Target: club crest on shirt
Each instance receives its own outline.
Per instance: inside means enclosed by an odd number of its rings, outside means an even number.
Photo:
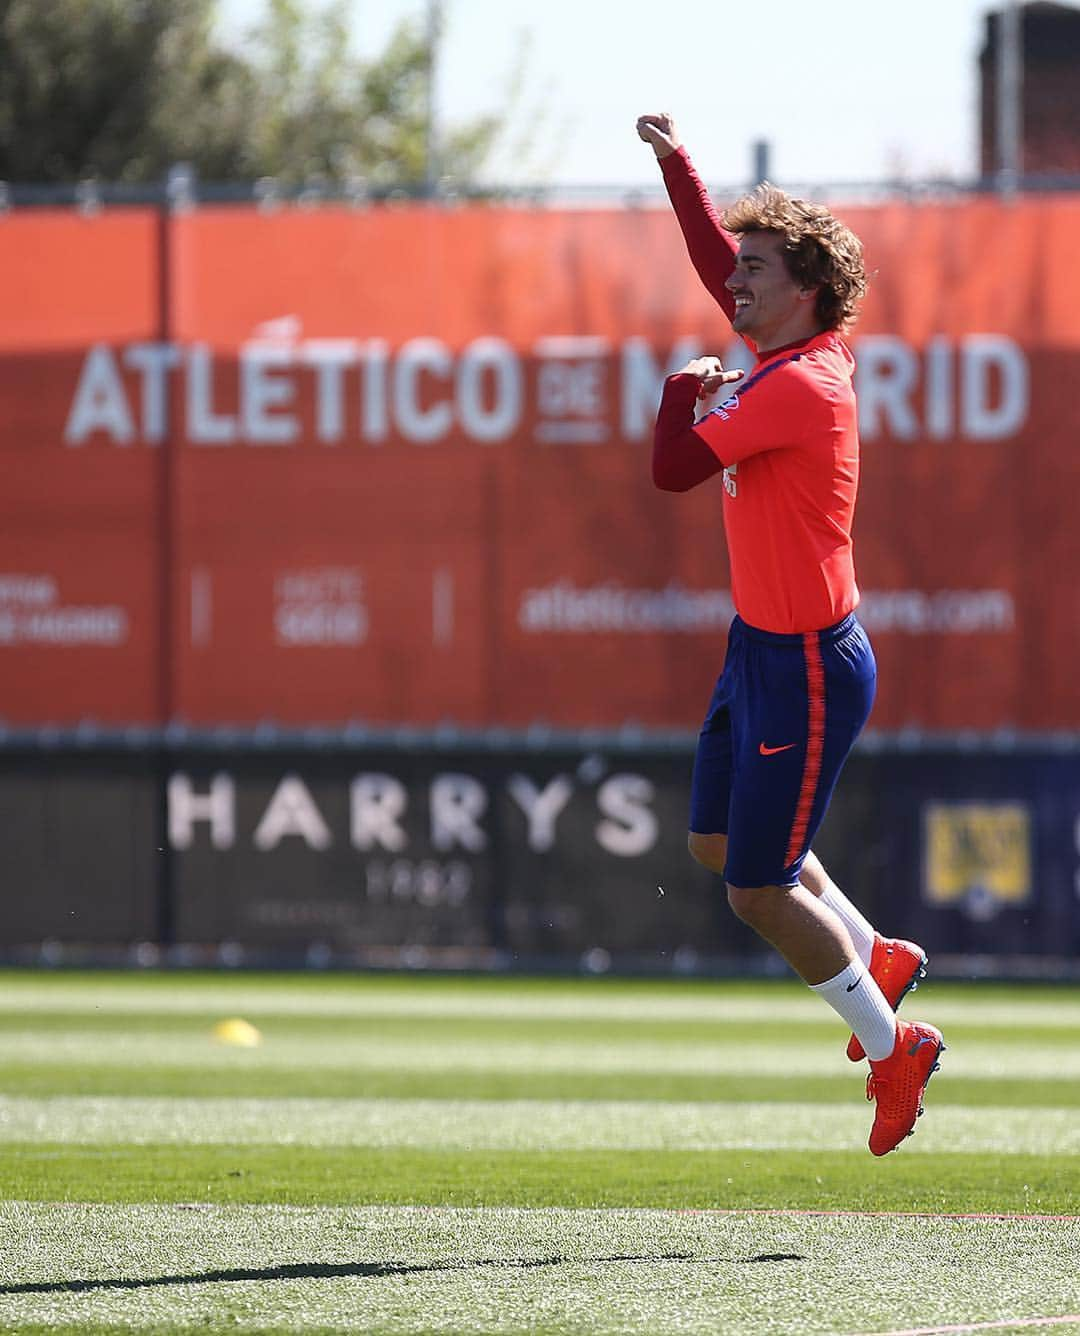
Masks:
[[[723,485],[726,492],[733,499],[737,497],[737,463],[723,468]]]
[[[720,416],[722,420],[728,420],[732,412],[736,411],[739,406],[739,396],[736,394],[723,401],[719,406],[712,410],[712,414]]]

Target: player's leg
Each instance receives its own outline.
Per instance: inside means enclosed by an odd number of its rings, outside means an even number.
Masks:
[[[856,951],[841,917],[798,879],[845,757],[866,719],[873,696],[875,672],[870,646],[858,625],[848,635],[805,639],[805,670],[793,671],[791,653],[773,653],[777,637],[740,638],[739,655],[730,658],[714,698],[713,727],[703,730],[696,758],[690,848],[695,857],[715,871],[724,870],[732,908],[774,946],[848,1024],[871,1060],[868,1096],[878,1103],[869,1148],[878,1156],[894,1148],[911,1131],[922,1106],[922,1093],[944,1044],[934,1028],[897,1021],[885,997]],[[740,877],[738,869],[775,868],[782,857],[780,874]],[[797,741],[777,744],[773,726]],[[720,808],[724,789],[731,791],[726,815]],[[827,711],[830,695],[839,708]],[[763,768],[759,760],[782,763]]]
[[[887,1058],[895,1047],[896,1025],[894,1012],[852,946],[847,930],[838,916],[801,885],[781,886],[773,884],[737,885],[728,882],[728,901],[736,915],[776,949],[798,975],[845,1021],[871,1058]]]
[[[920,979],[925,977],[927,957],[922,947],[908,940],[887,938],[877,932],[865,917],[837,886],[811,849],[807,854],[799,876],[800,882],[840,917],[848,931],[855,949],[894,1011],[898,1009],[905,996],[916,988]],[[853,1032],[849,1039],[846,1051],[850,1061],[860,1061],[865,1055],[862,1044]]]
[[[799,874],[839,768],[870,706],[873,672],[862,672],[863,709],[849,737],[835,727],[828,733],[822,674],[816,671],[813,702],[805,662],[805,639],[748,632],[738,679],[731,684],[732,783],[725,874],[732,911],[774,947],[792,967],[858,1033],[869,1054],[883,1057],[892,1051],[895,1038],[894,1015],[857,954],[841,916],[799,882]]]
[[[695,860],[716,874],[724,876],[728,860],[728,831],[736,769],[735,748],[751,736],[757,724],[746,725],[745,719],[750,695],[746,685],[746,664],[757,648],[738,619],[731,629],[723,674],[718,681],[698,741],[693,771],[688,849]],[[786,886],[776,899],[769,925],[755,923],[735,906],[735,911],[773,945],[802,977],[819,981],[850,958],[854,950],[841,922],[810,893],[801,894],[789,907],[786,902],[794,888]],[[805,707],[798,707],[795,727],[805,727]],[[767,786],[773,776],[767,772],[763,776]],[[745,774],[746,760],[740,763]]]
[[[820,860],[811,848],[807,853],[799,875],[799,882],[808,890],[836,913],[844,923],[856,952],[869,967],[876,930],[858,909],[839,888],[829,875]]]
[[[873,1055],[888,1056],[894,1045],[895,1027],[892,1009],[877,989],[853,947],[842,920],[817,897],[797,883],[792,886],[761,885],[752,887],[728,886],[728,901],[736,915],[774,948],[800,977],[839,1013]],[[689,833],[688,846],[696,860],[721,876],[727,864],[728,835]],[[865,978],[871,986],[859,987]]]
[[[931,1025],[898,1021],[891,1006],[864,963],[855,952],[846,929],[839,917],[801,884],[793,886],[728,887],[729,904],[740,917],[771,943],[824,1001],[846,1021],[871,1064],[866,1094],[877,1106],[868,1146],[878,1157],[894,1149],[911,1132],[922,1109],[922,1095],[944,1047],[941,1033]]]
[[[799,876],[800,885],[838,917],[846,930],[852,947],[895,1011],[903,998],[925,974],[926,954],[915,944],[899,939],[888,939],[879,934],[835,884],[812,849],[807,855]],[[727,835],[702,835],[691,832],[689,839],[689,850],[696,860],[719,875],[723,875],[727,859]],[[808,959],[797,963],[789,960],[801,977],[814,984],[806,971],[817,973],[821,967]],[[793,934],[779,926],[762,934],[788,958],[789,947],[782,949],[770,933],[782,932],[786,939]],[[865,1056],[857,1039],[853,1036],[848,1045],[848,1056],[855,1062]],[[798,921],[813,913],[813,905],[806,904],[799,911],[795,934],[799,938]]]
[[[805,830],[797,817],[796,833],[804,837],[803,861],[827,806],[844,760],[864,723],[872,701],[876,673],[869,641],[853,618],[845,627],[805,639],[806,674],[810,699],[809,737],[817,730],[822,737],[820,764]],[[877,1104],[869,1143],[872,1154],[881,1155],[893,1150],[911,1132],[922,1109],[923,1093],[944,1046],[941,1033],[932,1026],[894,1019],[895,1039],[891,1052],[884,1056],[869,1044],[855,1023],[851,1029],[871,1062],[866,1094]],[[871,991],[890,1004],[871,971],[858,959],[866,977],[854,992]],[[816,991],[824,992],[834,981]]]
[[[799,976],[812,987],[834,976],[857,958],[844,925],[822,902],[797,883],[791,886],[761,885],[750,887],[735,886],[729,882],[727,886],[728,902],[736,916],[776,949]]]
[[[870,967],[875,938],[879,935],[857,908],[838,888],[813,850],[809,850],[799,874],[799,883],[838,916],[846,929],[852,946],[863,963]],[[691,830],[688,843],[691,853],[697,861],[719,875],[723,874],[727,857],[727,834],[702,834]]]

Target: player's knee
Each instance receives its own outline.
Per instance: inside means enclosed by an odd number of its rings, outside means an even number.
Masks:
[[[688,848],[691,855],[696,861],[715,873],[722,874],[726,863],[727,847],[727,836],[722,834],[704,835],[690,832],[688,836]]]
[[[729,906],[738,918],[752,928],[759,928],[763,923],[768,908],[767,897],[763,896],[761,888],[738,887],[727,884],[727,895]]]

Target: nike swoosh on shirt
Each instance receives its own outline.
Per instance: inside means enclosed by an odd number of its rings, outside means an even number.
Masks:
[[[797,747],[797,743],[788,744],[776,747],[767,747],[763,740],[759,745],[759,753],[763,756],[768,756],[782,752]]]
[[[846,986],[846,991],[849,993],[859,986],[862,981],[862,976],[850,985]]]

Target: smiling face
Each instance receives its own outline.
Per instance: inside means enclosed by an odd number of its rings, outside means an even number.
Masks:
[[[784,257],[784,239],[778,232],[756,231],[745,234],[739,245],[734,273],[724,283],[735,300],[734,331],[752,340],[761,353],[810,336],[821,330],[814,311],[817,288],[804,288],[789,274]]]

